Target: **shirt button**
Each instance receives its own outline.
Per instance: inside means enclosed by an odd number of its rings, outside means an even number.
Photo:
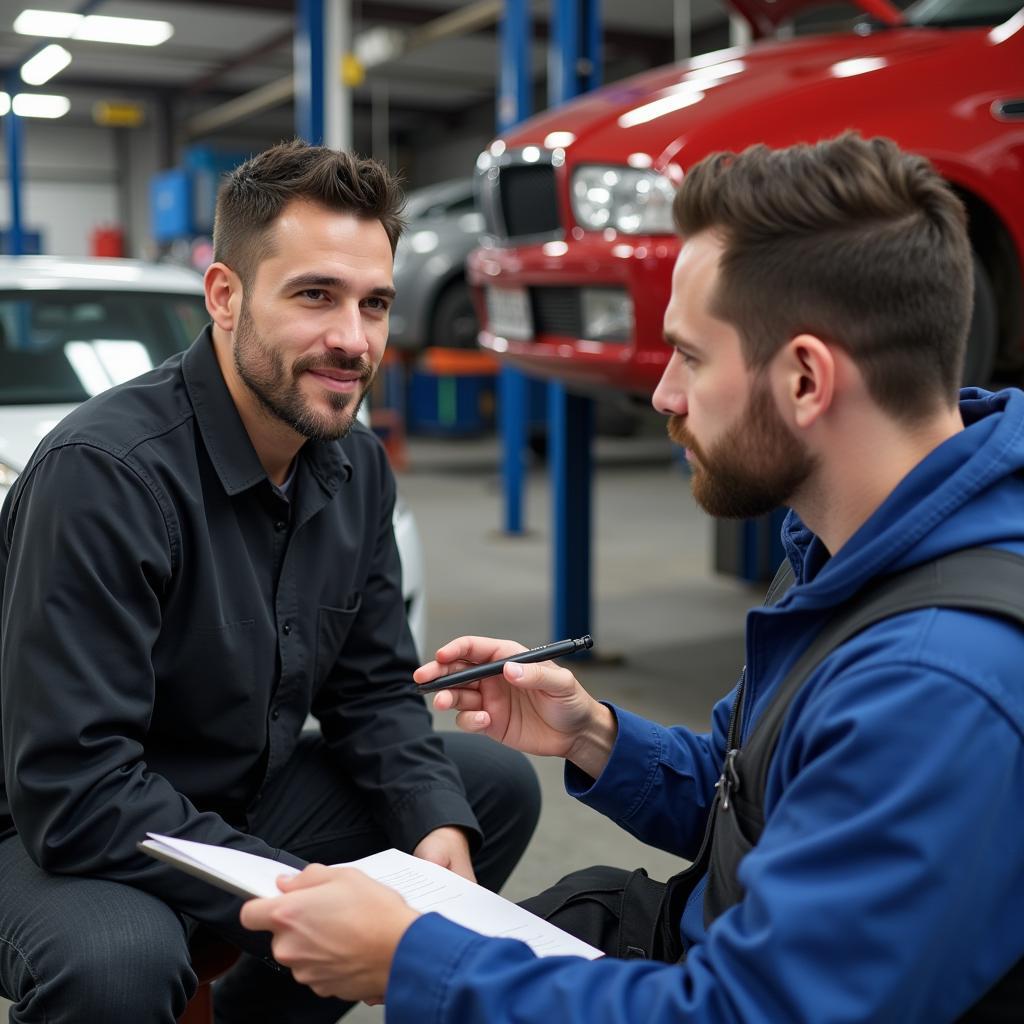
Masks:
[[[291,633],[292,629],[290,622],[286,621],[282,626],[282,633],[287,636]]]
[[[280,717],[280,713],[279,709],[275,707],[271,711],[270,716],[273,721],[277,721]]]
[[[283,520],[277,520],[274,524],[274,529],[278,532],[283,532],[287,527],[287,522]]]

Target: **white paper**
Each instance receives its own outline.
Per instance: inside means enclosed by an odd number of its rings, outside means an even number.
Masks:
[[[147,832],[148,838],[139,845],[146,850],[170,854],[177,866],[196,869],[195,873],[214,884],[226,883],[230,890],[241,895],[268,897],[281,895],[275,880],[280,876],[300,873],[294,867],[268,858],[229,848],[180,839]]]
[[[500,896],[437,865],[394,849],[390,849],[346,865],[357,868],[399,893],[412,908],[424,913],[435,912],[463,926],[488,936],[511,938],[524,942],[539,956],[568,955],[592,959],[602,956],[602,952]]]
[[[511,938],[524,942],[539,956],[568,955],[592,959],[602,956],[602,952],[505,899],[437,865],[394,849],[390,849],[356,861],[334,867],[354,867],[400,894],[412,908],[424,913],[435,912],[463,926],[488,936]],[[139,845],[144,849],[161,853],[184,869],[237,892],[268,897],[281,895],[275,881],[279,876],[298,874],[296,869],[276,861],[236,850],[149,833],[149,838]]]

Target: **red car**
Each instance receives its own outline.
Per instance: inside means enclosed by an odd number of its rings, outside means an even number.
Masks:
[[[847,33],[759,41],[625,79],[531,119],[490,145],[478,161],[478,182],[491,239],[470,255],[467,270],[483,325],[479,343],[530,374],[564,380],[576,391],[618,390],[649,398],[670,352],[662,340],[662,315],[669,297],[671,272],[679,246],[670,217],[674,189],[689,167],[714,150],[740,150],[758,141],[777,147],[834,136],[847,129],[894,138],[904,148],[926,155],[953,185],[968,207],[975,256],[976,300],[964,377],[969,384],[1016,377],[1024,366],[1022,263],[1024,256],[1024,11],[1019,0],[923,0],[901,13],[883,0],[860,0],[870,18]],[[759,37],[774,29],[780,19],[813,5],[812,0],[732,0]]]

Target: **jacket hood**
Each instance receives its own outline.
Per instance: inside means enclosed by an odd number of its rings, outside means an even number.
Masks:
[[[799,582],[808,584],[792,591],[792,607],[831,605],[842,601],[873,577],[905,569],[953,551],[974,546],[1008,547],[1024,553],[1024,472],[1024,391],[1009,389],[993,394],[974,387],[961,391],[960,409],[966,427],[930,453],[909,473],[833,558],[827,560],[823,545],[792,511],[783,525],[783,541]]]

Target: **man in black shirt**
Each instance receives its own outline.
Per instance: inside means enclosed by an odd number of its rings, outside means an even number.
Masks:
[[[195,984],[186,944],[198,922],[250,952],[217,992],[217,1020],[334,1021],[346,1004],[320,999],[269,965],[268,937],[240,929],[237,899],[136,852],[136,843],[151,831],[227,846],[295,864],[352,860],[393,844],[498,889],[522,853],[539,812],[536,779],[522,757],[479,737],[437,736],[410,678],[417,661],[406,621],[392,520],[395,485],[380,444],[354,417],[384,351],[402,194],[381,165],[295,142],[273,148],[236,169],[221,191],[206,296],[212,324],[183,355],[82,405],[44,439],[8,497],[0,517],[2,764],[0,768],[0,986],[21,1021],[141,1022],[177,1020]],[[319,732],[301,731],[310,711],[319,720]]]

